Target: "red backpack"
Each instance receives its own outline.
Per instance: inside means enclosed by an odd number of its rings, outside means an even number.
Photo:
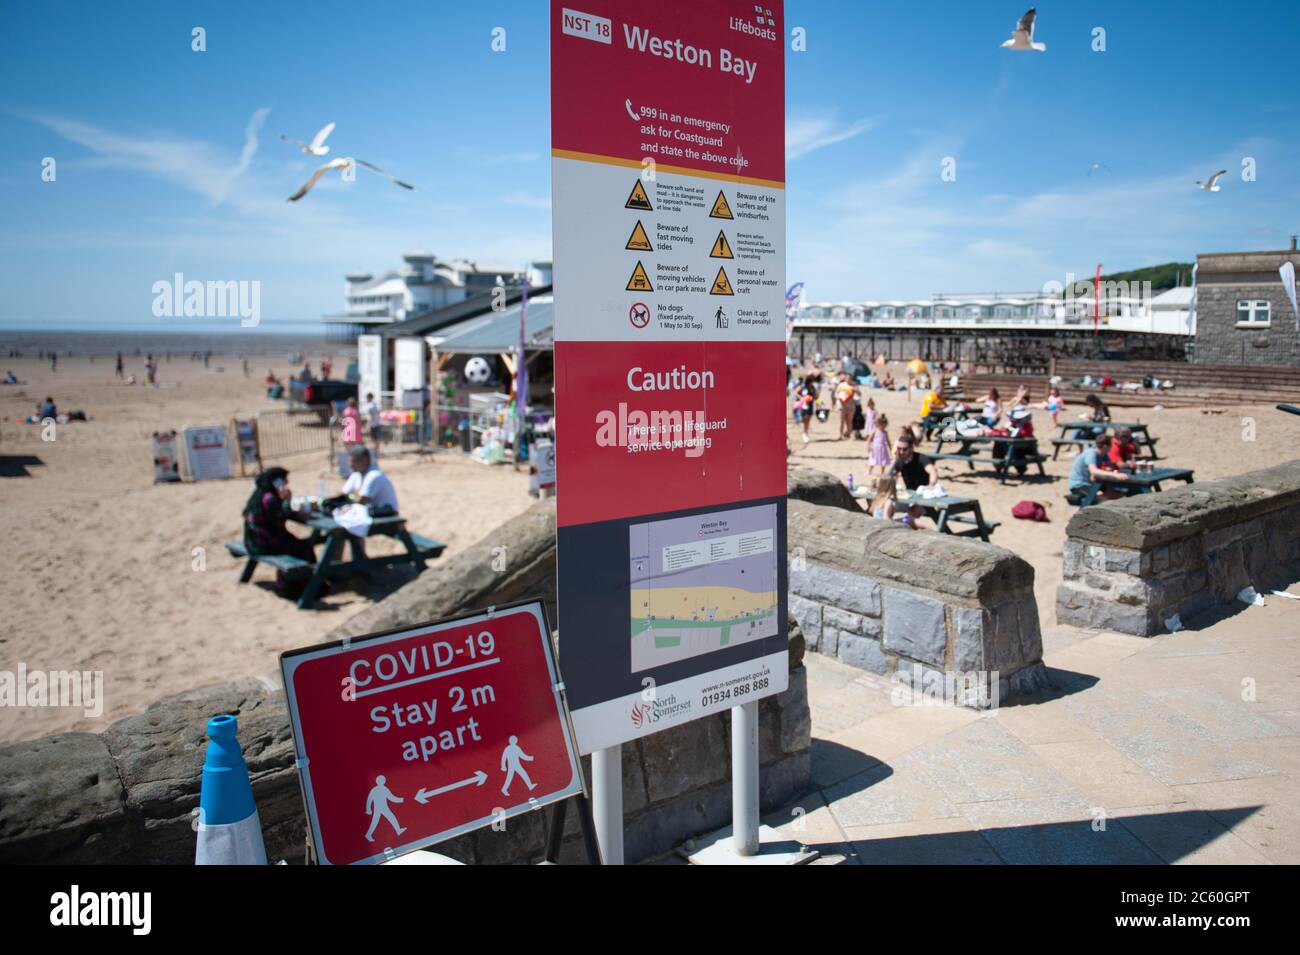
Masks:
[[[1042,504],[1031,501],[1021,501],[1012,506],[1012,516],[1018,519],[1029,520],[1037,522],[1048,522],[1046,511]]]

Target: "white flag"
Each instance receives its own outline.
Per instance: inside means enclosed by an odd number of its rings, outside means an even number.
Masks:
[[[1289,261],[1283,264],[1279,270],[1282,282],[1286,291],[1296,317],[1296,330],[1300,333],[1300,309],[1297,305],[1297,298],[1295,268],[1293,263]]]
[[[1191,276],[1191,295],[1189,301],[1189,305],[1187,321],[1187,331],[1190,335],[1195,333],[1195,322],[1197,298],[1196,280],[1199,263],[1194,264]]]

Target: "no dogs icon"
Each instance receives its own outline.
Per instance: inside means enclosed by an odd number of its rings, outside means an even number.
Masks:
[[[649,324],[650,318],[650,313],[647,305],[639,302],[633,304],[629,310],[629,319],[632,325],[639,329],[644,328]]]

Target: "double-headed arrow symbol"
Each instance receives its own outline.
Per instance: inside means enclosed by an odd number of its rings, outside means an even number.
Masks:
[[[426,804],[429,798],[469,785],[481,786],[488,780],[488,774],[480,770],[468,778],[431,790],[421,789],[412,797],[421,805]]]

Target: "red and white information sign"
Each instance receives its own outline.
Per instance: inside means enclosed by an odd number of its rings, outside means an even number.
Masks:
[[[558,466],[567,487],[558,504],[559,603],[565,635],[561,653],[573,719],[584,753],[785,689],[787,681],[784,536],[786,483],[785,378],[784,30],[781,4],[734,0],[657,0],[651,4],[606,0],[552,0],[551,13],[553,251]]]
[[[579,758],[561,693],[543,607],[536,601],[469,617],[284,653],[281,661],[307,810],[319,859],[324,864],[377,863],[574,795],[584,790]]]

